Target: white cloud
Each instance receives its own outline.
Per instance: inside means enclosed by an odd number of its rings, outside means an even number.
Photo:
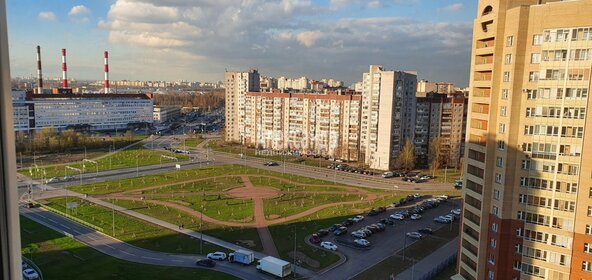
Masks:
[[[319,31],[306,31],[304,32],[300,32],[296,37],[298,42],[308,48],[314,46],[318,39],[319,39],[324,35]]]
[[[58,21],[56,16],[53,12],[47,11],[43,11],[45,12],[41,12],[38,14],[38,18],[43,21],[52,22]]]
[[[454,4],[450,4],[444,7],[439,9],[439,10],[447,12],[456,12],[462,9],[463,8],[463,4],[461,3],[452,3]]]
[[[78,6],[73,6],[69,12],[68,15],[72,17],[75,16],[81,15],[90,14],[90,9],[83,5],[76,5]]]

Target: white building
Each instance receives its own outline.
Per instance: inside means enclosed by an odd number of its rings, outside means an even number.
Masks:
[[[107,130],[125,128],[130,124],[153,123],[153,102],[151,94],[86,94],[82,95],[74,94],[36,94],[19,91],[13,91],[13,107],[17,109],[13,112],[15,131],[24,131],[48,128],[64,129],[85,126],[92,130]]]
[[[181,108],[175,107],[154,107],[153,112],[153,120],[155,125],[157,125],[170,121],[170,120],[178,118],[181,114]]]
[[[414,134],[416,95],[417,76],[416,72],[388,71],[377,65],[371,65],[368,72],[363,74],[362,87],[362,107],[360,149],[364,153],[365,163],[374,169],[385,170],[394,169],[395,161],[407,139],[413,141]]]
[[[225,72],[225,126],[225,140],[229,142],[243,142],[244,134],[244,129],[239,129],[245,127],[246,114],[245,109],[246,93],[260,91],[260,76],[257,70],[252,70],[245,72]]]

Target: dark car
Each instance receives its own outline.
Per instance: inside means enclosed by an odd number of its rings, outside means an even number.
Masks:
[[[331,226],[328,230],[329,232],[333,232],[343,226],[340,224],[335,224]]]
[[[344,234],[347,233],[347,228],[342,226],[343,227],[341,227],[337,229],[333,232],[335,234],[333,235],[339,236]]]
[[[366,236],[370,236],[374,233],[372,231],[367,228],[363,228],[359,230],[363,232],[366,234]]]
[[[377,223],[372,225],[378,227],[379,231],[384,231],[386,228],[387,227],[383,224],[381,223]]]
[[[316,236],[322,237],[327,236],[329,233],[329,231],[325,229],[323,229],[319,230],[316,234],[318,235]]]
[[[270,161],[269,162],[265,162],[264,165],[267,166],[276,166],[280,165],[276,162]]]
[[[342,222],[343,227],[344,226],[350,226],[354,224],[354,222],[352,218],[349,218],[345,220]]]
[[[373,209],[374,210],[368,211],[370,212],[366,215],[370,216],[374,216],[378,215],[378,212]]]
[[[370,230],[373,233],[379,232],[380,230],[377,226],[373,225],[368,225],[370,226],[366,226],[366,229]]]
[[[394,222],[392,220],[388,219],[381,219],[379,222],[386,225],[394,225]]]
[[[312,235],[309,239],[310,242],[314,244],[317,244],[321,242],[321,240],[319,236],[317,235],[319,234],[312,234]]]
[[[376,208],[375,211],[379,213],[383,213],[386,212],[386,207],[381,207],[383,206]]]
[[[210,259],[201,259],[196,262],[196,265],[205,267],[209,267],[210,268],[215,267],[216,264],[215,261],[214,261]]]
[[[432,229],[428,227],[424,228],[422,228],[418,230],[419,233],[426,234],[431,234],[433,233],[433,229]]]

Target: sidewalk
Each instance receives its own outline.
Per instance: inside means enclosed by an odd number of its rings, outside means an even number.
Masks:
[[[456,256],[458,249],[458,237],[452,240],[443,246],[433,253],[418,262],[413,266],[395,276],[394,279],[408,280],[418,279],[420,280],[425,279],[429,279],[434,276],[433,274],[433,270],[453,255]]]

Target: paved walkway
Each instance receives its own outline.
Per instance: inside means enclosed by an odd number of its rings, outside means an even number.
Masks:
[[[432,271],[443,262],[452,256],[456,256],[458,249],[458,237],[452,240],[443,246],[436,251],[426,257],[422,259],[411,267],[395,276],[395,279],[429,279],[434,276]]]
[[[278,251],[275,245],[271,234],[268,227],[268,224],[265,217],[263,202],[263,197],[255,195],[258,193],[257,188],[254,187],[248,176],[244,175],[240,177],[243,181],[246,189],[252,190],[253,198],[252,196],[254,207],[255,225],[262,243],[263,248],[263,252],[269,255],[279,257]]]

